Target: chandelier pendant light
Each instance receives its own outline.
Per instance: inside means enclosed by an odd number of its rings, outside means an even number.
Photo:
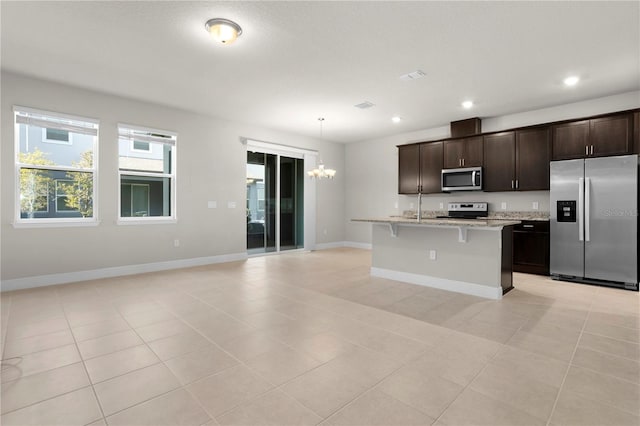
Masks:
[[[336,170],[334,169],[326,168],[321,159],[320,163],[317,168],[315,168],[307,172],[308,176],[314,179],[320,179],[324,178],[333,179],[336,174]],[[318,120],[320,124],[320,139],[322,139],[323,133],[323,124],[324,118],[320,117]]]
[[[205,25],[206,30],[208,31],[214,40],[226,44],[232,44],[242,33],[242,29],[238,24],[230,20],[221,18],[214,18],[207,21]]]

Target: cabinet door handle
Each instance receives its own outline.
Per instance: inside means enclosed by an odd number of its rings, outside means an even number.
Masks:
[[[517,178],[515,181],[515,188],[518,189],[519,187],[519,182]]]
[[[515,181],[511,180],[511,189],[514,189],[514,182]]]
[[[589,146],[585,146],[585,155],[588,156],[589,154]]]
[[[534,228],[534,225],[525,225],[527,224],[523,225],[523,228]]]
[[[462,164],[462,159],[459,159],[459,165],[461,168]]]
[[[462,166],[466,165],[465,164],[465,160],[463,157],[462,162]]]
[[[592,144],[590,150],[590,155],[593,155],[594,153],[594,149]]]

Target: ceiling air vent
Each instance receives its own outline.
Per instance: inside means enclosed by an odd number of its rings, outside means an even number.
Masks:
[[[426,76],[425,72],[421,70],[416,70],[416,71],[399,76],[401,80],[405,81],[409,81],[418,79]]]
[[[356,108],[362,109],[366,109],[370,108],[374,106],[374,104],[368,101],[367,101],[354,105]]]

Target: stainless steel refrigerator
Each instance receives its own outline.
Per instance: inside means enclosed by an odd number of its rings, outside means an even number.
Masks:
[[[550,270],[552,278],[556,279],[606,285],[638,290],[638,155],[557,161],[552,161],[550,167]]]

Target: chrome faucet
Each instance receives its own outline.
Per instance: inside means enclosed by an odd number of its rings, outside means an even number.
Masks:
[[[422,218],[422,211],[421,207],[422,199],[422,194],[420,191],[418,194],[418,202],[417,221],[420,222]]]

